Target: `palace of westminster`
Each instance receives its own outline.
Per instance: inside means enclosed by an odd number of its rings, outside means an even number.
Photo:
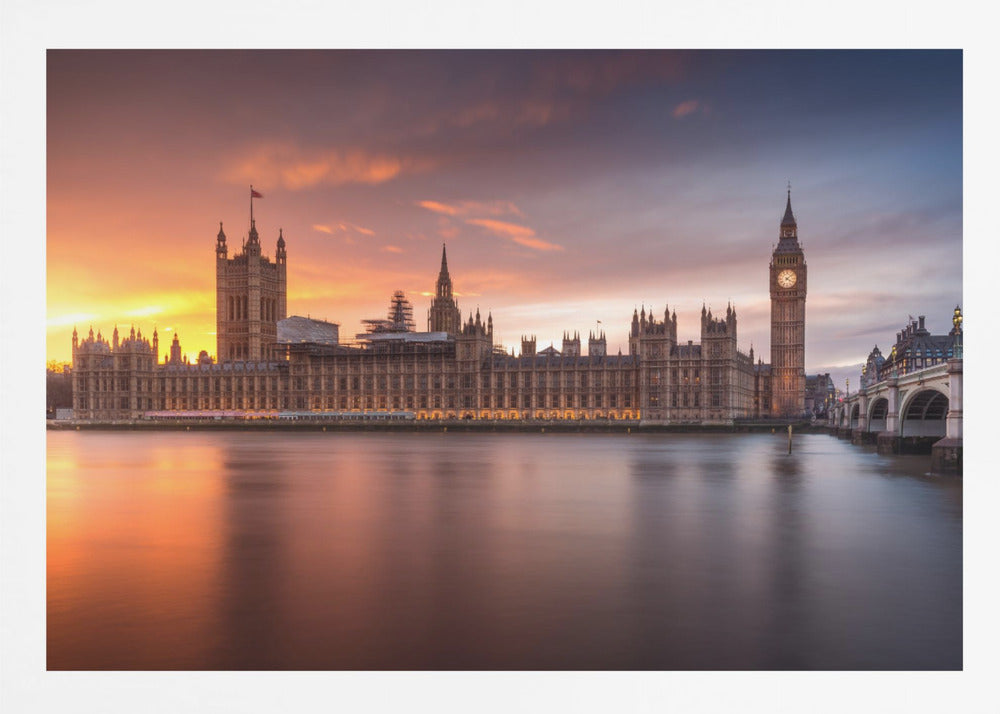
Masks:
[[[253,217],[241,251],[231,257],[221,223],[216,242],[217,360],[202,352],[195,364],[183,358],[176,333],[168,356],[160,363],[157,331],[149,340],[133,329],[122,339],[116,327],[110,341],[92,331],[82,340],[73,330],[73,414],[76,419],[105,421],[179,417],[216,418],[276,417],[290,414],[318,418],[368,418],[403,414],[412,419],[532,420],[636,420],[644,424],[726,424],[738,419],[797,418],[809,412],[804,367],[806,268],[789,196],[769,268],[771,308],[771,364],[766,364],[737,349],[737,313],[730,305],[719,318],[702,307],[699,343],[678,341],[677,314],[665,309],[661,318],[643,309],[632,314],[628,354],[608,354],[605,335],[590,333],[584,355],[579,334],[564,333],[561,351],[551,347],[536,352],[536,338],[522,338],[518,357],[495,345],[492,316],[482,319],[478,311],[463,321],[455,297],[444,248],[426,332],[416,332],[410,304],[400,291],[394,294],[387,319],[367,320],[368,331],[349,343],[341,343],[337,324],[286,315],[286,244],[279,231],[274,261],[263,254]]]

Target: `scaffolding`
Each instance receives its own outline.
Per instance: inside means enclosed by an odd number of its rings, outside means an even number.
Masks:
[[[413,307],[402,290],[398,290],[393,293],[386,319],[373,318],[362,321],[368,333],[389,333],[414,332],[416,324],[413,315]]]

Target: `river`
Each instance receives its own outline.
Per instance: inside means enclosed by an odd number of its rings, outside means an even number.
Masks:
[[[323,670],[336,669],[695,670],[962,669],[962,480],[928,475],[929,456],[888,457],[825,435],[796,435],[791,456],[784,434],[574,434],[66,431],[47,434],[47,653],[49,669],[244,669]]]

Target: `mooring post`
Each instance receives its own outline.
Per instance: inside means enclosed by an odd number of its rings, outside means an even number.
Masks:
[[[788,426],[788,454],[792,454],[792,426],[790,423]]]

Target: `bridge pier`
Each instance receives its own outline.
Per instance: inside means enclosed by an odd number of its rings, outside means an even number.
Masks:
[[[949,409],[946,415],[946,436],[932,446],[932,470],[938,473],[962,475],[963,409],[962,399],[963,363],[961,359],[950,359],[947,364],[947,370],[949,377]]]
[[[962,440],[945,437],[932,445],[931,454],[932,471],[936,473],[962,475]]]
[[[852,435],[852,443],[858,444],[862,443],[863,436],[868,428],[868,397],[865,391],[861,391],[858,398],[859,414],[857,426]]]
[[[885,431],[877,434],[876,439],[876,446],[878,455],[895,455],[901,453],[901,439],[898,434],[891,431]]]
[[[853,430],[851,434],[851,442],[855,445],[868,445],[876,443],[876,434],[869,431],[865,428],[859,428]]]

